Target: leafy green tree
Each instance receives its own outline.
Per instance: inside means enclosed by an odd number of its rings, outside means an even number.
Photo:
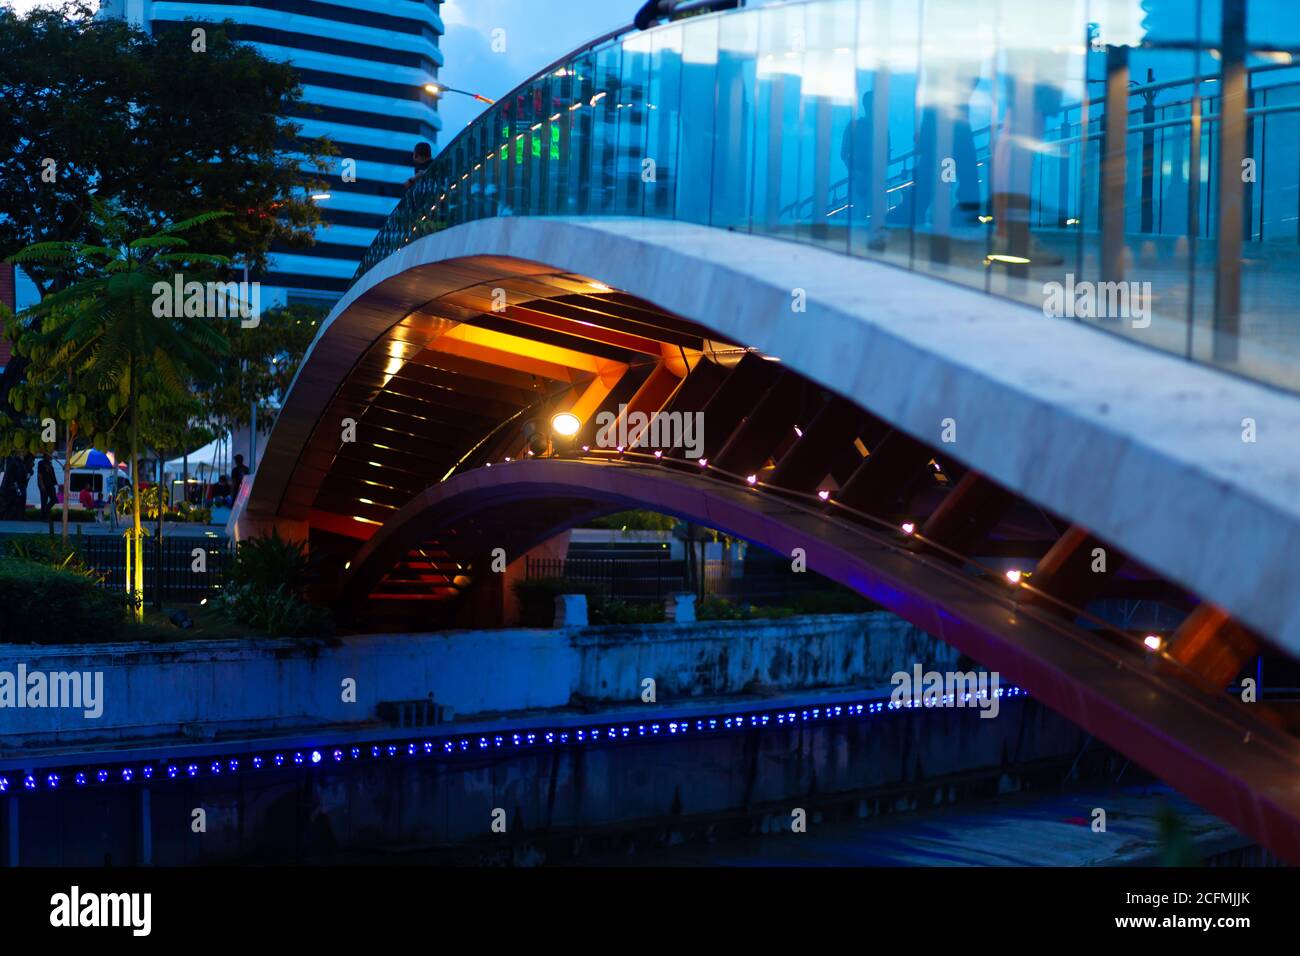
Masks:
[[[167,458],[174,453],[199,447],[211,441],[216,435],[202,422],[210,417],[210,411],[200,395],[192,393],[178,394],[170,392],[151,381],[147,369],[143,381],[145,389],[153,398],[151,413],[141,429],[141,442],[154,450],[160,473]],[[171,488],[160,481],[153,508],[148,507],[151,497],[146,491],[142,502],[150,516],[156,518],[158,537],[162,537],[165,517],[169,506],[177,504],[171,498]],[[161,508],[156,504],[159,499],[162,504]]]
[[[101,245],[90,197],[112,204],[132,235],[148,235],[169,222],[187,221],[205,211],[222,210],[230,215],[202,220],[192,229],[195,245],[247,263],[254,274],[265,270],[272,246],[308,246],[321,213],[306,195],[326,185],[320,178],[335,150],[326,140],[301,137],[301,126],[282,118],[298,110],[302,92],[294,69],[232,39],[224,26],[207,23],[203,50],[196,50],[188,28],[148,34],[117,18],[96,18],[86,0],[68,0],[60,10],[37,9],[22,17],[0,4],[0,259],[39,242],[62,242]],[[25,261],[24,268],[43,296],[96,274],[85,258],[64,257]],[[28,360],[19,354],[0,375],[0,401],[27,374]]]
[[[0,420],[0,449],[38,454],[51,451],[58,445],[58,433],[62,433],[64,469],[64,505],[61,510],[62,540],[66,546],[68,538],[70,487],[67,465],[81,436],[108,435],[113,429],[117,417],[110,412],[103,394],[81,386],[79,369],[66,360],[71,347],[64,342],[67,327],[77,318],[74,306],[50,309],[39,329],[33,329],[12,312],[3,309],[5,333],[20,354],[31,363],[27,378],[10,393],[10,402],[15,411],[26,417]]]
[[[249,424],[252,406],[257,406],[257,427],[263,430],[273,423],[279,398],[286,393],[308,347],[315,336],[326,313],[319,307],[297,304],[268,310],[255,327],[243,328],[238,319],[230,318],[219,326],[231,347],[228,361],[223,362],[221,378],[204,393],[204,404],[218,430],[223,433]]]
[[[203,213],[143,237],[131,238],[127,222],[118,212],[93,197],[91,215],[96,233],[108,237],[108,245],[89,245],[73,242],[36,243],[10,258],[20,264],[76,259],[83,278],[67,288],[49,295],[27,312],[28,334],[34,336],[54,368],[75,374],[84,389],[105,393],[108,412],[127,415],[131,469],[132,505],[130,589],[136,594],[136,617],[142,617],[143,566],[140,494],[141,412],[149,414],[188,397],[192,380],[215,381],[219,375],[218,356],[228,353],[229,343],[206,319],[187,314],[187,309],[167,309],[171,316],[158,315],[156,285],[170,286],[177,270],[228,264],[226,257],[191,252],[181,234],[226,214],[218,212]],[[64,308],[75,316],[69,322],[46,329],[40,321]]]

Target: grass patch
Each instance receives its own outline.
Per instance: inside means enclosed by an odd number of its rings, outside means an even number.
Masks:
[[[162,643],[197,640],[242,639],[267,636],[247,626],[233,621],[210,603],[206,605],[166,605],[162,611],[146,606],[143,623],[129,623],[124,630],[122,639]],[[191,628],[186,629],[175,626],[170,620],[170,614],[180,610],[188,615],[193,623]]]

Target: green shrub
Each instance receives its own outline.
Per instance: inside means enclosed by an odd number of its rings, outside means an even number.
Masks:
[[[156,520],[158,516],[159,502],[160,495],[165,508],[170,506],[170,492],[165,486],[161,487],[155,484],[141,491],[141,512],[142,520]],[[116,507],[119,515],[127,515],[132,513],[132,488],[130,484],[125,484],[118,489],[116,496]]]
[[[593,598],[589,596],[589,620],[592,625],[635,625],[661,623],[665,620],[665,609],[661,602],[627,602],[620,599],[597,595]]]
[[[70,544],[65,546],[60,538],[50,535],[25,535],[8,539],[5,548],[8,556],[67,571],[87,577],[97,583],[102,582],[102,576],[90,567],[76,548]]]
[[[175,507],[169,516],[170,520],[207,524],[211,519],[211,508],[194,505],[186,501],[181,501]]]
[[[229,575],[232,585],[248,585],[267,594],[282,587],[295,595],[300,595],[308,582],[308,560],[303,543],[283,538],[274,530],[270,536],[256,537],[240,542]]]
[[[325,636],[333,631],[332,617],[327,609],[310,603],[283,586],[266,590],[250,583],[228,587],[217,600],[217,607],[221,614],[233,622],[272,636]]]
[[[713,596],[708,596],[702,601],[697,601],[696,608],[696,618],[701,621],[720,620],[743,620],[748,618],[747,609],[724,598]]]
[[[304,544],[282,537],[274,530],[271,535],[248,539],[239,544],[228,578],[228,586],[216,603],[221,615],[234,622],[274,636],[323,635],[333,631],[332,616],[328,610],[305,600],[304,593],[309,580],[309,564]]]
[[[24,558],[11,557],[0,561],[0,643],[103,643],[122,639],[126,617],[126,597],[123,593],[99,588],[93,577]]]

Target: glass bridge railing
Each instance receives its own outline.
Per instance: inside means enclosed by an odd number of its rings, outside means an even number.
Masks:
[[[1300,5],[1291,0],[806,0],[704,14],[606,39],[575,53],[515,89],[454,138],[406,194],[366,254],[358,273],[423,235],[466,221],[496,216],[629,216],[673,219],[802,242],[927,274],[1041,308],[1045,316],[1093,324],[1145,344],[1289,389],[1300,390],[1300,67]]]

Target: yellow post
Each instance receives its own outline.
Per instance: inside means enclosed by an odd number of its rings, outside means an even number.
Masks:
[[[135,527],[129,527],[122,533],[126,544],[126,591],[132,599],[132,615],[138,622],[143,616],[143,564],[140,544],[141,530]]]

